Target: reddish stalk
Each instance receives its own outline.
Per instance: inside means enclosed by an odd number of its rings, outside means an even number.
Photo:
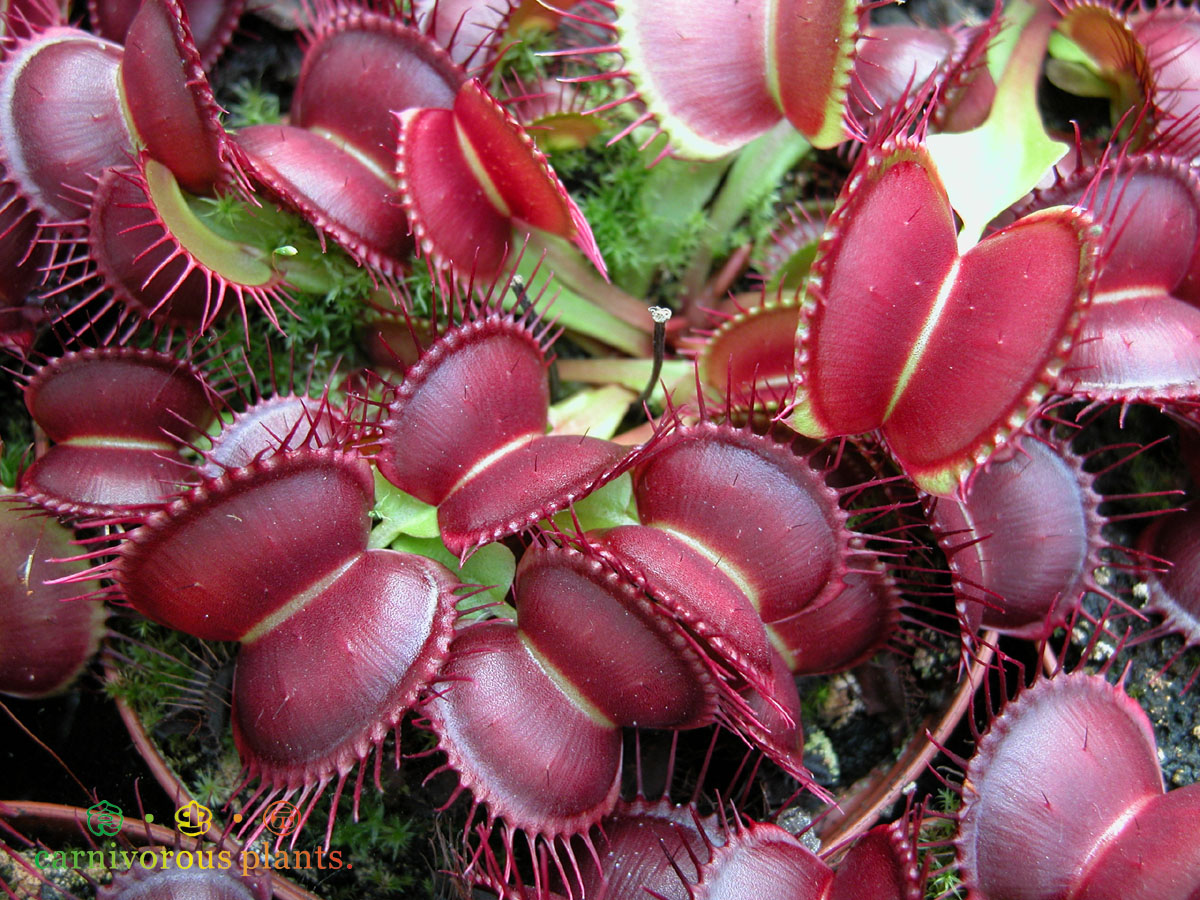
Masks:
[[[743,275],[750,265],[753,248],[753,244],[745,244],[735,249],[723,265],[696,294],[685,297],[683,314],[689,326],[696,327],[704,324],[707,315],[706,311],[721,301],[737,280]]]
[[[1060,663],[1054,652],[1048,645],[1042,648],[1041,663],[1044,675],[1049,678],[1054,676],[1060,669]]]
[[[962,719],[993,657],[998,635],[994,630],[984,633],[972,664],[933,728],[926,728],[918,731],[893,766],[883,776],[874,778],[860,791],[845,798],[816,826],[825,832],[821,835],[821,853],[826,854],[835,847],[850,843],[873,826],[887,808],[897,801],[905,789],[943,748],[950,735]]]

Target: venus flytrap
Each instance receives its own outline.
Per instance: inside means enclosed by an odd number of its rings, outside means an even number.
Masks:
[[[68,585],[44,583],[80,571],[80,562],[52,563],[54,559],[71,556],[71,531],[49,517],[31,515],[17,495],[0,485],[0,525],[6,537],[0,556],[7,576],[0,584],[0,619],[3,623],[3,664],[0,668],[0,694],[19,697],[46,697],[63,691],[77,678],[97,651],[105,630],[106,611],[101,604],[93,602],[64,603],[77,592]]]
[[[1026,217],[961,254],[962,233],[956,233],[952,199],[923,141],[902,136],[869,146],[856,165],[830,220],[808,284],[797,337],[796,366],[799,390],[791,412],[793,428],[818,439],[880,428],[894,456],[918,485],[930,493],[947,495],[1025,420],[1049,392],[1075,340],[1090,298],[1098,251],[1090,217],[1075,208],[1057,207]],[[935,417],[934,410],[968,395],[973,399],[952,417]],[[871,325],[886,326],[874,342],[853,340]],[[905,248],[919,240],[927,249],[919,259],[910,259]],[[966,347],[973,364],[959,363]]]

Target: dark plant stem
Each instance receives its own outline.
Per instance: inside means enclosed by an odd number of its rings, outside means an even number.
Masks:
[[[666,325],[673,313],[669,308],[657,306],[651,306],[648,311],[654,323],[653,342],[653,367],[647,384],[638,398],[638,404],[645,404],[653,393],[661,373],[665,353],[666,331]]]

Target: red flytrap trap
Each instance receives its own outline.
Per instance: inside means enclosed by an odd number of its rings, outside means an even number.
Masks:
[[[10,896],[213,898],[486,897],[495,900],[1056,898],[1190,900],[1200,897],[1196,770],[1151,697],[1167,697],[1175,723],[1192,722],[1200,626],[1200,529],[1191,500],[1200,472],[1200,181],[1200,20],[1190,7],[1015,2],[942,27],[903,20],[883,4],[668,0],[321,2],[248,10],[237,0],[95,0],[83,14],[42,0],[13,0],[0,10],[0,346],[6,351],[0,518],[0,684],[19,722],[33,698],[84,695],[116,708],[160,793],[116,824],[99,783],[68,805],[40,803],[35,782],[0,798],[0,883]],[[70,873],[66,848],[112,849],[138,860]],[[195,835],[156,812],[192,802],[212,813]],[[55,746],[28,729],[9,741],[31,757]],[[182,866],[206,849],[236,865]]]

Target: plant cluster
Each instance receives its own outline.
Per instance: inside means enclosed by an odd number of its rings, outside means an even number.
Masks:
[[[6,435],[0,514],[0,691],[37,698],[66,689],[97,652],[140,752],[181,807],[192,793],[220,807],[206,838],[265,859],[289,847],[266,832],[282,802],[317,845],[369,839],[377,854],[350,892],[384,897],[442,890],[512,900],[925,898],[1200,898],[1200,785],[1165,790],[1150,719],[1110,676],[1131,644],[1175,640],[1174,666],[1200,639],[1200,527],[1189,495],[1200,479],[1200,179],[1199,16],[1189,7],[1019,0],[971,24],[891,24],[858,0],[322,1],[261,11],[300,32],[300,56],[287,103],[254,83],[234,86],[231,116],[217,102],[222,53],[245,11],[237,0],[94,1],[84,29],[48,0],[14,0],[0,10],[0,337],[24,411]],[[839,677],[882,656],[940,669],[945,706],[861,785],[839,784],[805,737],[806,718]],[[97,897],[312,897],[276,872],[204,872],[140,865],[89,881]],[[396,819],[386,804],[414,768],[453,810],[438,843],[445,884],[389,867],[425,823]],[[23,884],[44,878],[28,828],[77,813],[0,799],[1,843]],[[943,749],[957,767],[940,802],[899,802]],[[150,728],[201,768],[179,779],[128,704],[149,707]],[[1140,478],[1157,433],[1121,427],[1128,417],[1169,436],[1168,468]],[[1087,121],[1048,118],[1038,92],[1053,88]],[[124,835],[142,844],[170,840],[147,824]],[[732,743],[743,763],[731,778],[721,766]],[[1111,654],[1099,672],[1085,670],[1099,646]],[[664,773],[652,745],[670,732]]]

